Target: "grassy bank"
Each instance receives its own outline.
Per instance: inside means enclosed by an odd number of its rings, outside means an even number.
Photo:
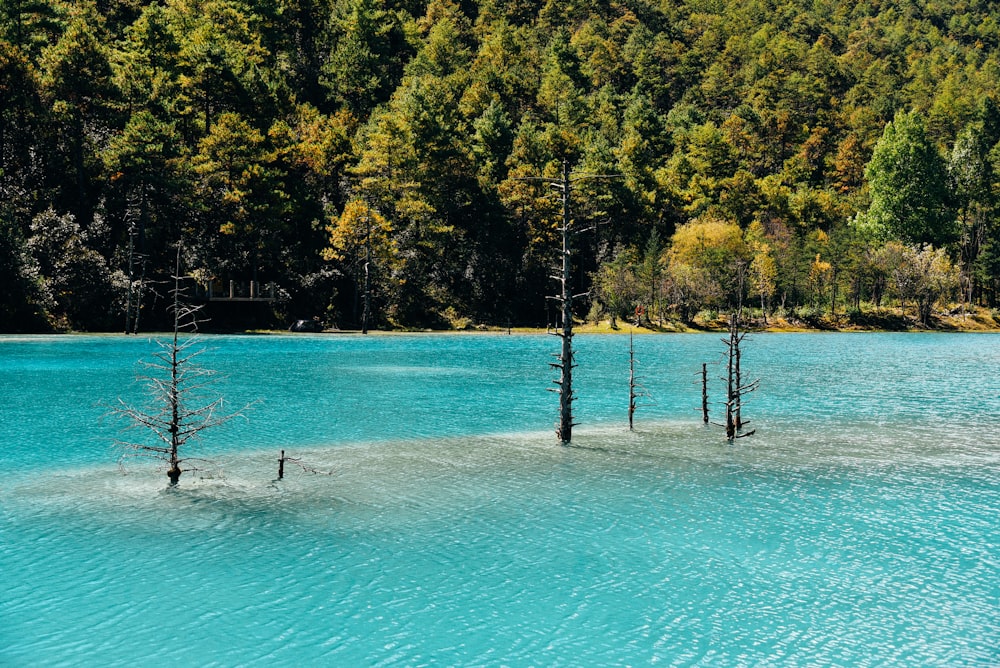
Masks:
[[[932,331],[953,332],[979,332],[1000,331],[1000,312],[979,307],[956,308],[932,313],[925,325],[917,321],[912,308],[905,311],[897,307],[883,309],[877,312],[831,314],[808,312],[763,316],[758,311],[747,318],[747,327],[753,331],[776,332],[920,332]],[[596,323],[583,323],[573,329],[581,333],[657,333],[723,331],[728,330],[728,315],[723,313],[701,312],[690,322],[675,320],[644,322],[638,328],[620,320],[614,326],[607,320]]]

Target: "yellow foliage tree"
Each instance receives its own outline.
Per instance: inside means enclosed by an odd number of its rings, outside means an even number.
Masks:
[[[734,222],[708,214],[680,226],[672,236],[670,248],[667,253],[667,268],[668,278],[680,279],[694,275],[701,276],[703,303],[710,306],[724,306],[720,301],[722,296],[735,297],[734,291],[738,289],[736,278],[739,265],[746,262],[747,250],[740,227]]]
[[[343,212],[326,228],[330,234],[330,246],[324,250],[324,258],[328,260],[348,261],[352,258],[364,255],[366,250],[370,249],[373,261],[386,261],[391,265],[395,258],[395,243],[392,237],[392,225],[387,219],[361,199],[353,199],[346,204]]]
[[[776,291],[777,268],[762,222],[754,220],[748,228],[744,236],[746,245],[751,258],[747,276],[749,283],[748,288],[750,292],[759,295],[763,316],[766,324],[767,310],[767,302]]]
[[[822,260],[820,254],[816,254],[815,258],[811,264],[808,279],[808,283],[810,291],[813,296],[817,309],[832,279],[832,267],[831,263]]]
[[[371,302],[378,294],[391,293],[397,287],[399,271],[401,264],[390,221],[361,199],[353,199],[346,204],[344,210],[327,228],[330,235],[330,245],[322,252],[325,259],[339,261],[351,270],[359,290],[363,291],[364,311],[361,316],[362,328],[366,331],[369,323],[373,321]]]

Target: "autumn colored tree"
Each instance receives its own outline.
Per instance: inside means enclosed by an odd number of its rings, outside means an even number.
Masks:
[[[746,261],[746,248],[740,228],[734,223],[721,218],[705,216],[679,227],[671,239],[671,245],[667,253],[667,275],[684,284],[701,282],[700,295],[701,302],[705,307],[722,308],[737,302],[738,292],[743,288],[735,280],[737,266]]]
[[[359,323],[364,332],[380,322],[378,304],[394,297],[398,286],[395,282],[399,266],[398,252],[394,241],[390,222],[367,202],[361,199],[352,199],[328,228],[330,245],[324,253],[327,258],[345,263],[350,268],[354,283],[353,322]]]
[[[612,183],[581,183],[574,197],[575,244],[573,293],[586,293],[619,248],[643,249],[656,232],[663,261],[636,260],[636,276],[657,316],[721,308],[737,293],[710,252],[694,262],[685,246],[686,227],[720,219],[738,228],[752,303],[787,313],[814,300],[808,284],[820,231],[830,237],[820,256],[832,272],[819,301],[837,311],[846,295],[855,313],[894,289],[878,254],[888,240],[948,249],[961,269],[966,303],[1000,304],[1000,226],[995,224],[1000,116],[996,106],[1000,40],[990,4],[805,2],[759,3],[533,3],[522,0],[166,0],[157,4],[132,0],[13,0],[0,4],[0,190],[12,246],[27,249],[24,267],[56,269],[28,245],[32,221],[49,211],[72,215],[85,250],[100,255],[109,273],[127,272],[130,244],[140,243],[152,266],[168,266],[174,238],[189,233],[187,252],[208,275],[265,273],[280,286],[274,321],[353,310],[355,257],[323,257],[330,244],[328,226],[361,194],[391,223],[389,237],[396,250],[395,287],[385,292],[384,315],[397,326],[438,326],[467,321],[542,324],[560,219],[555,193],[524,176],[559,177],[565,159],[574,173],[620,174]],[[47,321],[97,328],[107,312],[34,297],[31,288],[57,278],[27,269],[33,280],[14,284],[19,304],[44,304]],[[73,294],[102,294],[103,284]],[[842,233],[847,220],[862,236]]]
[[[776,289],[777,268],[763,226],[759,221],[754,221],[745,232],[745,241],[750,257],[746,278],[747,288],[750,294],[759,296],[762,315],[766,324],[767,320],[768,303],[774,294]]]
[[[199,142],[197,154],[193,156],[191,166],[197,178],[196,188],[201,196],[202,210],[191,228],[199,242],[198,247],[191,249],[200,255],[205,268],[216,276],[258,281],[262,272],[267,279],[275,269],[282,246],[280,235],[284,230],[286,201],[280,183],[282,176],[273,166],[265,135],[238,114],[228,112],[220,115],[208,134]]]
[[[913,246],[893,241],[886,244],[881,250],[890,278],[890,284],[905,314],[907,300],[915,305],[915,321],[921,325],[928,326],[932,306],[940,300],[951,298],[960,286],[959,270],[953,265],[944,249],[935,249],[929,246]]]
[[[258,15],[248,12],[243,4],[234,0],[178,0],[168,5],[170,22],[179,44],[177,59],[179,89],[174,99],[172,112],[179,116],[183,133],[192,140],[210,134],[218,116],[224,113],[234,113],[249,118],[259,118],[273,108],[272,87],[278,83],[273,79],[279,73],[265,66],[270,55],[262,42]]]
[[[594,296],[609,316],[611,329],[617,329],[617,319],[634,319],[639,303],[641,286],[637,274],[637,253],[632,249],[624,249],[617,253],[612,261],[603,263],[594,279]]]

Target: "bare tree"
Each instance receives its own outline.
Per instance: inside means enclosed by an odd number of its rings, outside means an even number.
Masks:
[[[561,231],[562,235],[561,272],[557,278],[561,285],[560,295],[551,298],[560,303],[562,315],[562,331],[556,333],[562,340],[561,351],[557,356],[558,362],[549,365],[561,371],[559,381],[553,381],[558,387],[560,398],[560,419],[556,434],[562,443],[571,443],[573,422],[572,403],[575,397],[572,387],[572,370],[575,366],[572,346],[573,328],[573,299],[581,295],[573,295],[571,284],[571,265],[570,226],[569,201],[571,184],[567,162],[564,159],[562,179],[551,183],[561,190],[563,207]]]
[[[726,436],[729,441],[752,435],[755,431],[744,432],[743,428],[748,422],[742,419],[742,403],[745,395],[756,390],[759,384],[759,378],[745,384],[742,379],[741,358],[741,345],[746,336],[746,332],[741,330],[740,319],[740,308],[736,308],[730,315],[729,336],[722,341],[726,345],[727,375],[725,379],[727,383],[726,418],[725,424]]]
[[[133,440],[119,442],[123,450],[120,463],[133,458],[148,458],[165,462],[169,484],[175,487],[184,471],[197,470],[193,463],[201,460],[187,456],[187,445],[205,430],[225,423],[242,413],[224,413],[222,397],[209,398],[208,388],[217,377],[216,372],[196,364],[197,358],[205,349],[197,346],[200,340],[196,335],[199,322],[198,313],[201,307],[185,303],[180,272],[180,245],[178,245],[176,268],[170,310],[173,317],[173,334],[171,339],[156,341],[160,349],[152,354],[154,361],[141,362],[146,371],[139,379],[148,389],[148,405],[136,407],[119,398],[112,412],[127,423],[125,431],[137,431],[144,436]]]
[[[649,392],[645,389],[641,383],[641,378],[636,375],[636,367],[637,363],[634,346],[633,332],[630,329],[629,346],[629,404],[628,417],[630,430],[634,430],[634,416],[636,409],[644,404],[637,403],[640,398],[650,398]],[[642,311],[636,310],[636,327]]]
[[[548,297],[560,305],[562,325],[561,330],[553,333],[561,338],[561,348],[559,353],[553,354],[557,361],[548,363],[554,369],[559,369],[560,379],[551,381],[558,387],[549,389],[560,395],[560,416],[556,434],[562,444],[569,444],[572,439],[572,428],[578,424],[573,421],[572,404],[575,398],[572,386],[572,371],[575,367],[572,343],[573,333],[573,301],[590,293],[572,294],[572,254],[571,239],[573,231],[570,209],[570,196],[573,185],[580,180],[591,179],[621,179],[621,175],[607,174],[608,175],[586,174],[571,177],[568,162],[564,159],[562,163],[562,174],[560,178],[538,177],[526,177],[518,180],[542,182],[560,192],[562,203],[562,219],[560,228],[562,239],[560,273],[552,277],[561,285],[560,295]]]
[[[137,334],[145,281],[146,255],[136,250],[136,240],[140,233],[136,223],[136,218],[142,215],[136,211],[136,206],[130,196],[127,211],[128,233],[128,268],[124,334]],[[144,199],[142,204],[144,208]]]
[[[726,382],[725,423],[726,437],[731,442],[736,439],[752,435],[756,430],[744,431],[747,422],[742,419],[742,406],[745,395],[755,391],[759,385],[759,378],[744,384],[742,376],[742,344],[747,334],[742,327],[742,301],[746,272],[746,265],[740,262],[736,267],[737,300],[736,307],[730,312],[728,337],[721,339],[726,348],[724,358],[726,365],[726,376],[721,379]],[[702,365],[702,412],[704,421],[708,423],[707,378],[707,365]]]
[[[701,391],[702,403],[700,411],[702,412],[703,423],[708,424],[709,422],[708,382],[707,363],[703,363],[701,373]]]

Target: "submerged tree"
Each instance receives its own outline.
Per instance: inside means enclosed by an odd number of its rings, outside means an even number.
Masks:
[[[123,449],[121,463],[130,458],[149,458],[165,462],[170,486],[176,486],[183,471],[198,470],[191,465],[197,460],[186,455],[187,445],[204,430],[223,424],[241,413],[223,413],[223,398],[208,398],[207,388],[216,377],[216,372],[196,364],[196,358],[205,351],[197,346],[198,313],[202,307],[185,303],[180,271],[180,246],[178,246],[176,267],[170,312],[173,318],[173,334],[171,339],[156,341],[161,349],[153,354],[154,361],[142,363],[147,372],[139,378],[147,386],[149,403],[144,407],[132,406],[120,398],[112,412],[128,423],[126,430],[138,430],[145,438],[121,442]]]
[[[299,458],[286,456],[285,451],[281,449],[278,461],[278,470],[277,481],[283,480],[285,467],[286,462],[292,463],[299,467],[303,472],[324,475],[333,475],[333,471],[327,470],[321,470],[305,463]]]
[[[569,201],[570,191],[570,181],[567,163],[564,160],[562,180],[551,182],[561,190],[563,206],[561,231],[562,235],[561,274],[557,277],[561,285],[561,294],[552,298],[561,305],[562,315],[562,331],[557,333],[562,341],[561,350],[557,357],[558,363],[551,363],[551,367],[560,369],[560,380],[554,381],[558,386],[560,397],[560,419],[557,435],[562,443],[571,443],[573,422],[572,403],[574,396],[572,385],[572,373],[574,357],[572,348],[573,326],[573,299],[578,296],[573,294],[571,280],[571,261]]]
[[[560,304],[561,316],[561,330],[553,333],[561,338],[561,348],[559,353],[553,355],[558,361],[550,363],[551,368],[560,370],[560,378],[552,381],[558,388],[549,388],[560,395],[560,418],[556,432],[561,443],[569,444],[572,439],[573,418],[572,403],[575,397],[572,387],[572,370],[575,366],[572,344],[573,332],[574,300],[585,296],[589,293],[574,294],[572,268],[573,252],[571,243],[573,228],[570,212],[570,197],[572,188],[576,182],[589,179],[618,179],[621,175],[607,174],[585,174],[571,177],[568,162],[564,159],[562,163],[562,173],[560,178],[542,177],[525,177],[517,180],[543,182],[559,192],[561,197],[562,215],[559,229],[561,233],[561,265],[558,274],[552,277],[561,284],[560,294],[548,298]]]
[[[641,383],[641,378],[637,376],[635,371],[637,363],[635,354],[633,333],[630,329],[629,344],[629,402],[628,417],[630,430],[634,430],[634,416],[635,412],[640,405],[637,401],[642,398],[651,396]],[[636,327],[642,314],[642,310],[636,309]]]
[[[729,335],[723,342],[727,347],[726,357],[727,363],[727,381],[726,417],[725,422],[726,436],[729,441],[754,434],[755,429],[744,433],[743,428],[748,422],[743,420],[742,413],[742,403],[745,395],[756,390],[759,384],[759,378],[745,384],[742,379],[741,358],[742,353],[741,345],[746,336],[746,332],[741,329],[740,307],[730,314]]]
[[[708,425],[709,421],[708,381],[707,364],[703,362],[701,372],[701,395],[702,399],[700,411],[702,415],[703,423]]]
[[[725,426],[727,439],[731,442],[738,438],[752,435],[755,430],[744,432],[744,427],[747,423],[742,416],[742,403],[745,395],[756,390],[759,384],[759,378],[744,384],[741,363],[742,351],[741,346],[747,334],[741,327],[742,299],[746,270],[746,265],[740,264],[737,269],[737,305],[730,314],[728,337],[722,340],[726,347],[726,376],[727,390],[725,406],[726,410]]]

